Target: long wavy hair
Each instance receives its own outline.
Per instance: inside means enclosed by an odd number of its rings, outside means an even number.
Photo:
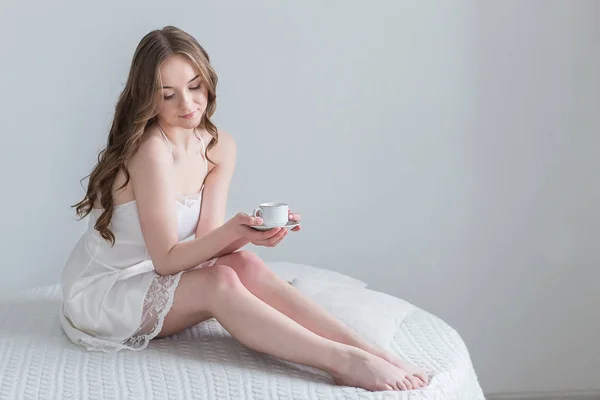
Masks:
[[[171,56],[180,55],[187,57],[201,76],[208,89],[208,100],[206,110],[198,127],[207,130],[213,138],[207,147],[207,152],[218,143],[218,129],[210,119],[216,109],[216,97],[217,75],[210,63],[209,55],[193,36],[174,26],[167,26],[162,29],[150,32],[142,38],[135,51],[126,83],[115,107],[115,111],[106,146],[98,155],[98,162],[90,174],[80,181],[90,178],[85,196],[79,203],[72,205],[80,219],[90,214],[99,195],[102,212],[94,226],[103,238],[114,245],[115,237],[109,226],[113,213],[113,186],[119,170],[123,170],[126,178],[125,183],[116,190],[122,189],[129,183],[130,177],[126,164],[139,148],[146,128],[157,121],[157,115],[163,100],[159,90],[162,86],[160,75],[160,68]]]

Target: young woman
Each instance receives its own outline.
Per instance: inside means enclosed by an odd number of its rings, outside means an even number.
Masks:
[[[148,33],[140,42],[135,52],[127,81],[118,101],[107,144],[90,176],[86,196],[75,207],[79,217],[90,216],[88,228],[70,254],[62,275],[63,303],[60,314],[62,327],[70,340],[93,351],[143,350],[151,339],[174,334],[212,317],[216,318],[233,337],[252,349],[328,371],[339,384],[362,387],[369,390],[397,390],[419,388],[426,385],[427,379],[421,371],[366,341],[268,269],[257,255],[240,249],[249,243],[261,246],[277,246],[289,232],[283,227],[260,232],[250,226],[263,224],[261,219],[241,213],[225,222],[227,196],[236,158],[236,146],[232,136],[216,127],[210,120],[215,111],[217,76],[210,63],[208,54],[192,36],[172,26]],[[290,212],[290,220],[300,221],[300,215]]]

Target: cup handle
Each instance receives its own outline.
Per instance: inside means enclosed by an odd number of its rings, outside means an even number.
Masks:
[[[253,217],[262,217],[262,210],[259,208],[255,208],[257,209],[254,209],[253,213]]]

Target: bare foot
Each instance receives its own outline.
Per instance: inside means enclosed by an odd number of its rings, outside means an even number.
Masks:
[[[376,346],[370,344],[368,345],[359,347],[371,354],[384,360],[402,370],[407,372],[407,378],[411,384],[413,390],[425,387],[429,384],[429,379],[425,373],[420,369],[396,356],[391,354]]]
[[[380,357],[395,366],[407,372],[410,380],[414,389],[427,386],[429,382],[427,375],[423,371],[411,364],[410,364],[396,356],[384,352]]]
[[[408,372],[386,361],[363,350],[349,346],[349,348],[341,353],[339,358],[333,371],[329,371],[338,385],[364,388],[369,391],[402,390],[412,389],[412,385],[408,376]]]

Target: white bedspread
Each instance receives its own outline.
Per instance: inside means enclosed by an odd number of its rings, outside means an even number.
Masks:
[[[251,350],[238,343],[213,318],[170,338],[154,340],[146,350],[139,352],[124,351],[114,354],[88,351],[70,342],[59,327],[58,310],[60,303],[60,287],[56,285],[24,291],[0,298],[0,399],[271,399],[405,399],[409,400],[440,399],[480,400],[484,398],[466,347],[458,334],[440,319],[418,308],[404,319],[395,335],[391,348],[397,354],[425,369],[432,377],[429,387],[423,390],[402,392],[369,392],[357,388],[334,386],[329,375],[316,369],[280,360]]]

